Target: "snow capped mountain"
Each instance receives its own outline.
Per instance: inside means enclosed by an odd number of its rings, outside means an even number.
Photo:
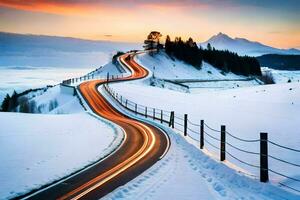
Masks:
[[[300,54],[300,50],[296,49],[279,49],[262,44],[258,42],[250,41],[246,39],[242,38],[232,38],[227,35],[220,32],[220,33],[211,37],[210,39],[205,42],[199,44],[201,47],[206,48],[208,43],[210,43],[212,47],[215,47],[216,49],[223,50],[227,50],[238,53],[240,55],[259,56],[265,54]]]

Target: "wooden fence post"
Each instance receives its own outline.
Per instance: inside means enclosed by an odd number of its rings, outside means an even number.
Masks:
[[[163,110],[161,110],[161,119],[160,120],[162,124],[163,122]]]
[[[153,120],[155,120],[155,108],[153,108]]]
[[[125,102],[125,106],[127,109],[128,102],[127,98]]]
[[[223,161],[226,159],[226,155],[225,157],[226,151],[225,147],[226,141],[226,137],[225,133],[226,135],[226,130],[225,125],[221,125],[221,141],[220,146],[221,144],[220,153],[220,160]]]
[[[106,81],[108,84],[109,80],[109,72],[107,72],[107,79]]]
[[[169,127],[175,128],[174,127],[174,111],[171,111],[170,116]]]
[[[184,114],[184,136],[187,136],[187,119],[188,115],[186,114]]]
[[[204,120],[201,120],[200,123],[200,149],[203,149],[204,145]]]
[[[269,178],[268,171],[268,134],[266,133],[260,133],[260,181],[263,182],[268,182]]]
[[[135,114],[137,114],[137,104],[135,102]]]
[[[145,116],[147,119],[147,107],[145,107]]]
[[[122,106],[122,94],[120,97],[121,104]]]

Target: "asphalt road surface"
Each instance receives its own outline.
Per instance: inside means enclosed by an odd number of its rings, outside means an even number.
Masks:
[[[101,162],[86,170],[52,186],[31,195],[28,199],[98,199],[131,180],[153,165],[156,162],[165,154],[169,147],[169,139],[167,135],[153,125],[130,118],[119,112],[98,92],[98,86],[106,82],[106,80],[93,80],[82,83],[79,87],[79,91],[90,107],[96,114],[120,126],[124,131],[125,137],[123,142],[119,148]],[[148,71],[136,63],[133,59],[133,55],[126,54],[120,57],[120,61],[133,73],[130,76],[113,80],[114,81],[126,81],[143,78],[148,75]],[[73,154],[80,154],[80,149]]]

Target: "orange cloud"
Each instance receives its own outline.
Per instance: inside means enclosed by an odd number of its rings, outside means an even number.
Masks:
[[[85,14],[97,12],[105,10],[129,10],[135,7],[143,8],[148,9],[154,9],[157,11],[161,11],[175,9],[180,9],[189,7],[206,8],[210,5],[192,0],[176,0],[172,1],[160,0],[154,0],[150,2],[146,0],[145,1],[123,0],[122,1],[114,0],[109,1],[105,0],[38,0],[40,1],[32,0],[0,0],[0,6],[5,7],[29,11],[50,13],[57,14],[67,15],[72,14]]]
[[[91,12],[95,12],[100,10],[105,6],[98,3],[96,8],[94,4],[77,3],[75,0],[74,2],[70,1],[49,1],[45,0],[37,1],[30,0],[28,1],[6,0],[0,0],[0,6],[22,10],[37,12],[42,12],[47,13],[64,15],[79,14],[87,14]]]

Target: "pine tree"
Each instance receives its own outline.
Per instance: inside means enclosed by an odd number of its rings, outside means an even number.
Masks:
[[[1,107],[1,111],[6,112],[8,112],[9,106],[10,98],[9,94],[7,94],[2,103]]]
[[[14,91],[11,97],[9,102],[8,111],[14,111],[18,104],[18,95],[16,91],[14,89]]]
[[[212,48],[210,43],[207,44],[207,49],[208,51],[212,51]]]
[[[168,54],[171,50],[171,47],[172,43],[171,45],[171,40],[169,35],[166,36],[165,46],[165,50]]]

